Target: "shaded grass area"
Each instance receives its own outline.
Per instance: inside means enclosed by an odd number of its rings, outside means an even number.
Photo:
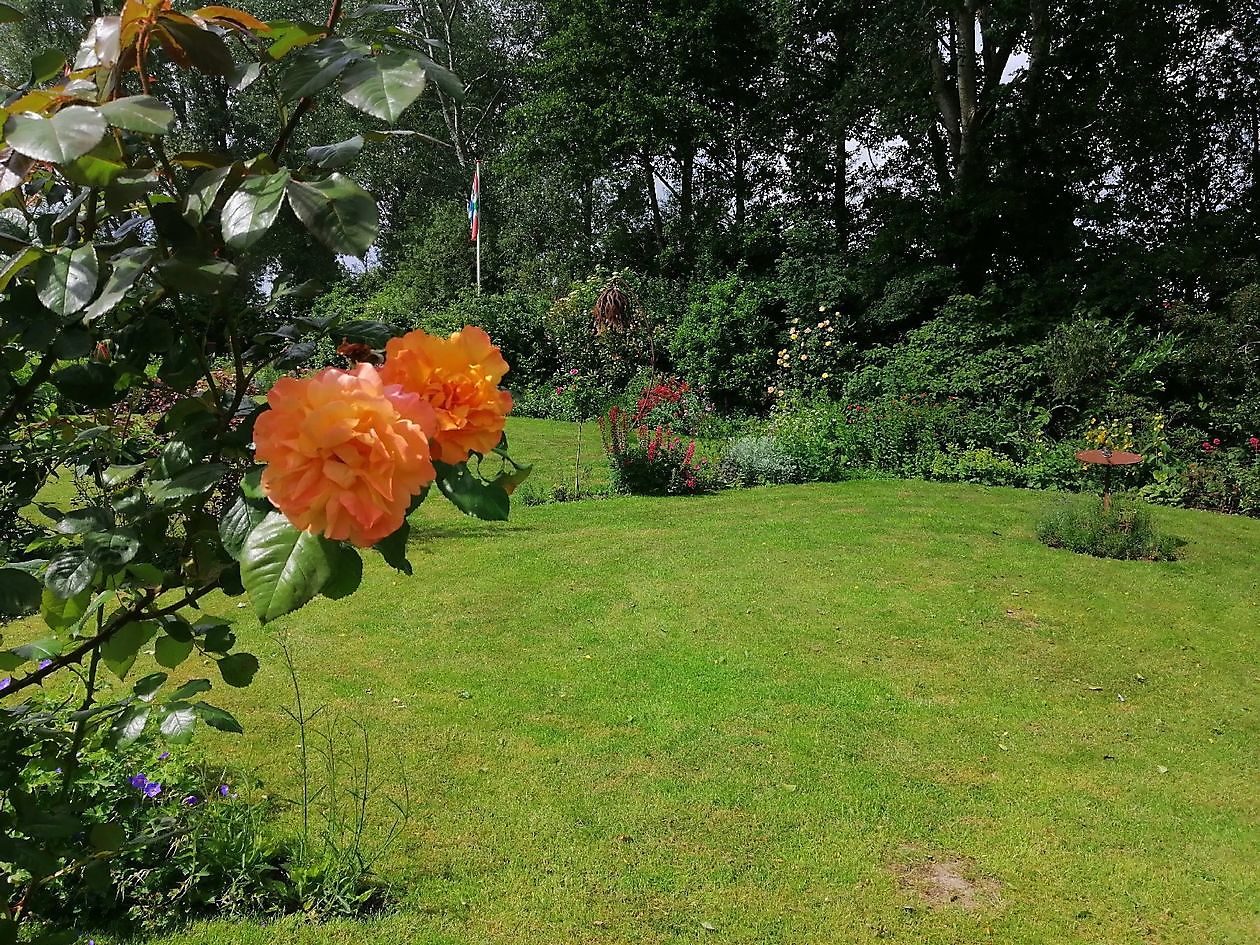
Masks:
[[[1031,527],[1048,496],[1013,490],[902,482],[856,482],[728,492],[701,499],[622,499],[519,509],[505,526],[472,522],[433,502],[419,510],[410,580],[369,559],[362,592],[341,602],[320,601],[284,620],[310,702],[359,718],[372,734],[379,772],[408,780],[417,810],[382,870],[400,889],[399,913],[369,922],[259,927],[246,922],[201,924],[162,943],[412,943],[951,942],[1242,943],[1260,939],[1260,762],[1260,694],[1254,607],[1260,522],[1188,512],[1160,512],[1160,521],[1189,543],[1177,563],[1100,561],[1040,546]],[[246,724],[245,737],[204,736],[205,750],[254,767],[279,792],[294,792],[295,740],[280,711],[287,690],[273,635],[242,615],[236,631],[264,660],[253,688],[217,694]],[[979,888],[974,908],[929,904],[900,880],[930,859],[963,863]],[[565,427],[518,421],[512,452],[553,459]],[[243,615],[231,601],[210,608]]]

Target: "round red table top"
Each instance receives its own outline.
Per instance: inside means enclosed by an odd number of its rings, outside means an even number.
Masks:
[[[1108,454],[1099,449],[1078,451],[1075,455],[1077,459],[1084,463],[1102,465],[1120,466],[1137,464],[1143,461],[1144,457],[1135,453],[1124,451],[1114,451]]]

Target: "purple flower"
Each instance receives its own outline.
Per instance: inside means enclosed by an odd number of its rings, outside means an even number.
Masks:
[[[162,792],[162,785],[158,782],[148,782],[143,788],[143,793],[150,798],[155,798]]]
[[[44,659],[39,661],[37,666],[38,670],[42,670],[51,665],[51,659]]]
[[[129,782],[132,787],[143,791],[146,787],[148,783],[147,776],[143,773],[138,773],[133,775]]]
[[[190,794],[183,799],[182,803],[187,806],[196,806],[201,800],[195,795]]]
[[[0,679],[0,691],[8,688],[12,681],[11,677],[5,677],[2,679]]]
[[[157,761],[163,761],[167,760],[170,756],[170,751],[164,751],[158,756]]]
[[[226,784],[221,784],[218,789],[218,793],[223,797],[227,797],[230,792],[230,787]]]

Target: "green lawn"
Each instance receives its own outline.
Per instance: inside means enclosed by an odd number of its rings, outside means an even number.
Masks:
[[[596,421],[582,424],[580,432],[578,424],[526,418],[512,418],[508,424],[509,452],[516,461],[534,464],[534,471],[522,488],[522,498],[526,493],[548,499],[556,487],[566,486],[572,491],[576,470],[583,494],[606,489],[609,483],[609,468],[602,449],[600,428]]]
[[[435,501],[418,512],[413,579],[390,573],[372,556],[360,594],[338,602],[320,601],[286,619],[309,700],[358,718],[371,731],[378,768],[408,777],[416,812],[382,870],[403,890],[399,913],[366,924],[204,924],[162,941],[168,945],[295,943],[818,943],[1250,943],[1260,940],[1260,691],[1255,610],[1260,522],[1184,511],[1160,515],[1188,543],[1183,561],[1161,565],[1099,561],[1041,547],[1031,529],[1046,494],[926,483],[861,482],[727,492],[695,499],[616,499],[518,509],[506,526],[467,521]],[[211,606],[239,616],[238,633],[264,660],[253,688],[218,694],[248,728],[243,738],[208,733],[201,748],[255,768],[272,788],[292,790],[296,742],[279,709],[288,699],[274,639],[231,601]],[[979,887],[973,908],[927,905],[904,878],[931,859],[954,862]],[[512,445],[524,460],[571,461],[571,427],[517,421]]]

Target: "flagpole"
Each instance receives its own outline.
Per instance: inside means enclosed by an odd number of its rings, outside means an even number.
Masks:
[[[476,229],[476,294],[481,295],[481,250],[480,246],[481,240],[481,199],[480,176],[480,160],[476,162],[475,176],[478,183],[477,204],[477,209],[478,221]]]

